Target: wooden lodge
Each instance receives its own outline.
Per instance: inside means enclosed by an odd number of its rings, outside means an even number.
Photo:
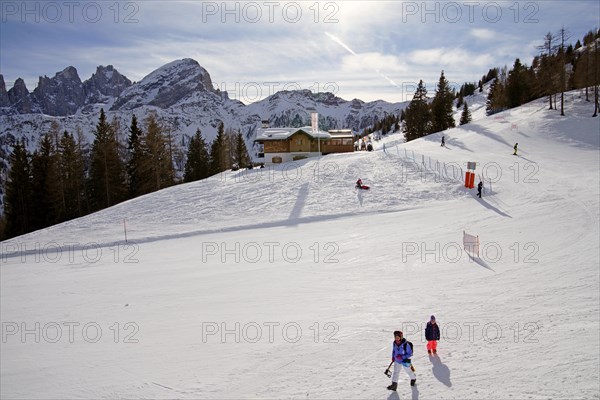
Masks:
[[[274,164],[293,161],[311,157],[336,153],[354,152],[354,138],[351,130],[314,131],[310,126],[299,128],[274,128],[264,127],[258,130],[255,141],[259,146],[259,158],[264,160],[266,164]]]

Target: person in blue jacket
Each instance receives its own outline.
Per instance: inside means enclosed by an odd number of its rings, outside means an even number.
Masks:
[[[394,368],[392,378],[392,384],[386,388],[389,390],[396,391],[397,389],[397,384],[401,367],[405,371],[411,380],[410,382],[411,386],[414,386],[416,382],[416,376],[412,369],[411,360],[413,353],[412,345],[403,338],[403,333],[400,331],[394,331],[394,337],[395,339],[392,345],[392,360],[394,363]]]
[[[425,337],[428,342],[427,347],[428,354],[437,354],[437,341],[440,340],[440,331],[439,327],[436,322],[435,316],[431,314],[430,320],[427,324],[425,330]]]

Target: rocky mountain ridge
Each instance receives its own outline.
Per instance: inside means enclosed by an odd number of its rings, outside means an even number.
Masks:
[[[61,129],[74,133],[80,130],[89,141],[93,141],[93,132],[101,107],[105,110],[109,119],[121,127],[123,140],[134,113],[141,121],[151,110],[167,125],[178,142],[185,146],[186,141],[199,127],[208,141],[214,137],[218,125],[221,121],[229,128],[242,130],[250,145],[262,120],[269,120],[272,126],[301,126],[309,124],[311,112],[319,112],[319,125],[321,129],[349,129],[359,132],[391,113],[398,114],[408,103],[390,103],[383,101],[366,102],[356,99],[349,101],[341,98],[332,93],[315,93],[309,90],[280,91],[262,100],[246,105],[238,100],[230,99],[227,93],[214,88],[210,75],[197,61],[188,58],[171,62],[155,70],[138,82],[133,83],[112,66],[98,66],[96,72],[88,79],[82,82],[75,68],[71,66],[57,73],[52,78],[40,77],[36,88],[30,93],[20,77],[8,91],[0,74],[0,146],[10,146],[20,138],[24,138],[31,149],[35,148],[39,137],[48,131],[52,122],[57,122]]]

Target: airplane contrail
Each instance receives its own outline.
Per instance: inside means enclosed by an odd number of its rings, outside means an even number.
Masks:
[[[342,42],[340,39],[333,35],[327,32],[324,33],[333,41],[342,47],[346,50],[351,54],[355,56],[358,56],[358,54],[352,50],[349,46]],[[381,73],[379,69],[375,69],[375,72],[392,84],[394,86],[398,88],[400,88],[393,80],[385,75],[386,74]]]

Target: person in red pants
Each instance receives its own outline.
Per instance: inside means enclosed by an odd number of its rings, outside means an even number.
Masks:
[[[427,341],[427,346],[428,354],[437,354],[437,341],[440,340],[440,331],[439,327],[436,322],[435,316],[431,314],[430,320],[427,324],[425,331],[425,337]]]

